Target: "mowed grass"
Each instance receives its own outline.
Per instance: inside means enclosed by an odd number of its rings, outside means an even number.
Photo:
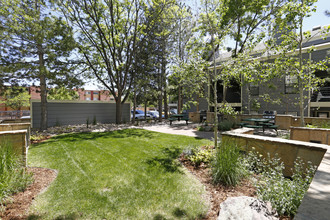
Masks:
[[[182,219],[197,219],[202,217],[207,211],[209,207],[208,201],[204,199],[205,192],[204,187],[185,169],[178,163],[177,159],[184,148],[188,146],[199,146],[211,143],[206,140],[183,136],[163,134],[139,129],[127,129],[118,131],[102,133],[87,133],[60,135],[40,144],[34,145],[30,148],[28,156],[29,166],[50,168],[58,170],[58,176],[46,192],[38,196],[30,209],[31,219]]]

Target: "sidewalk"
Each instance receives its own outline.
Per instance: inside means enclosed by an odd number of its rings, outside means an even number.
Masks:
[[[176,122],[171,125],[167,124],[160,124],[146,125],[142,126],[143,129],[163,133],[173,134],[180,135],[184,135],[198,138],[202,138],[212,140],[214,139],[214,133],[212,132],[197,131],[196,128],[199,124],[193,124],[189,123],[187,126],[185,121],[179,121],[181,122]]]

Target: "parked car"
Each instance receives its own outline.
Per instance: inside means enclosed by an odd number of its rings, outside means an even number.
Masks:
[[[145,115],[144,111],[140,110],[136,110],[135,113],[135,119],[144,119]],[[147,113],[146,116],[147,119],[151,119],[152,117],[151,115]],[[134,112],[132,109],[131,114],[131,118],[133,118],[133,112]]]
[[[160,118],[159,117],[159,112],[157,111],[148,111],[147,113],[154,119]]]
[[[153,119],[158,119],[159,117],[159,112],[154,110],[155,111],[149,111],[146,113],[150,114]],[[165,118],[164,114],[162,114],[162,118]]]
[[[173,114],[177,114],[177,109],[170,109],[170,114],[172,115]]]

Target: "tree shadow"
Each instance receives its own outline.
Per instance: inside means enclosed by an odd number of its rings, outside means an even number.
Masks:
[[[69,214],[63,215],[57,216],[59,217],[54,218],[54,220],[75,220],[80,218],[81,216],[79,214],[75,213],[71,213]],[[30,215],[25,219],[30,220],[40,220],[45,218],[45,216],[37,215],[34,214]]]
[[[178,218],[182,218],[186,216],[187,216],[187,214],[185,210],[181,209],[178,207],[176,207],[173,212],[173,215]]]
[[[146,162],[148,165],[153,166],[160,167],[163,171],[168,172],[175,173],[173,172],[178,172],[182,173],[183,172],[179,169],[181,166],[181,165],[177,159],[178,159],[181,153],[181,149],[177,147],[173,147],[169,148],[168,147],[164,148],[161,155],[159,156],[154,157],[150,159],[147,159]]]
[[[163,215],[159,214],[156,214],[153,219],[156,220],[166,220],[166,219]]]
[[[51,138],[44,142],[43,142],[36,144],[31,145],[32,148],[37,148],[47,143],[51,143],[59,141],[74,142],[84,140],[95,140],[101,138],[141,138],[141,137],[150,139],[157,138],[157,135],[158,136],[156,132],[148,131],[140,129],[123,129],[121,130],[112,131],[106,132],[86,132],[76,133],[62,134]]]

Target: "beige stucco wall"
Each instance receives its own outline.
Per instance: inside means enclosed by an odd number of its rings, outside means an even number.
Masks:
[[[299,157],[305,161],[306,164],[310,160],[314,165],[318,166],[322,160],[323,157],[329,146],[325,145],[299,141],[276,138],[267,137],[247,134],[239,134],[232,132],[226,132],[222,136],[223,140],[230,139],[236,141],[241,148],[245,151],[251,151],[253,148],[260,153],[266,157],[268,152],[271,157],[278,155],[284,163],[285,167],[284,174],[286,176],[291,176],[292,172],[291,170],[294,166],[294,161]]]
[[[200,113],[198,112],[189,112],[189,118],[192,122],[197,123],[201,122],[200,121]]]
[[[13,131],[0,131],[0,143],[1,145],[8,144],[13,147],[14,152],[18,154],[16,155],[22,155],[24,166],[26,166],[27,158],[27,152],[29,144],[28,137],[28,131],[26,130],[17,130]]]
[[[330,145],[330,129],[311,128],[301,127],[291,127],[290,130],[290,139],[292,140],[296,140],[308,142],[320,142],[321,144],[325,144]]]

